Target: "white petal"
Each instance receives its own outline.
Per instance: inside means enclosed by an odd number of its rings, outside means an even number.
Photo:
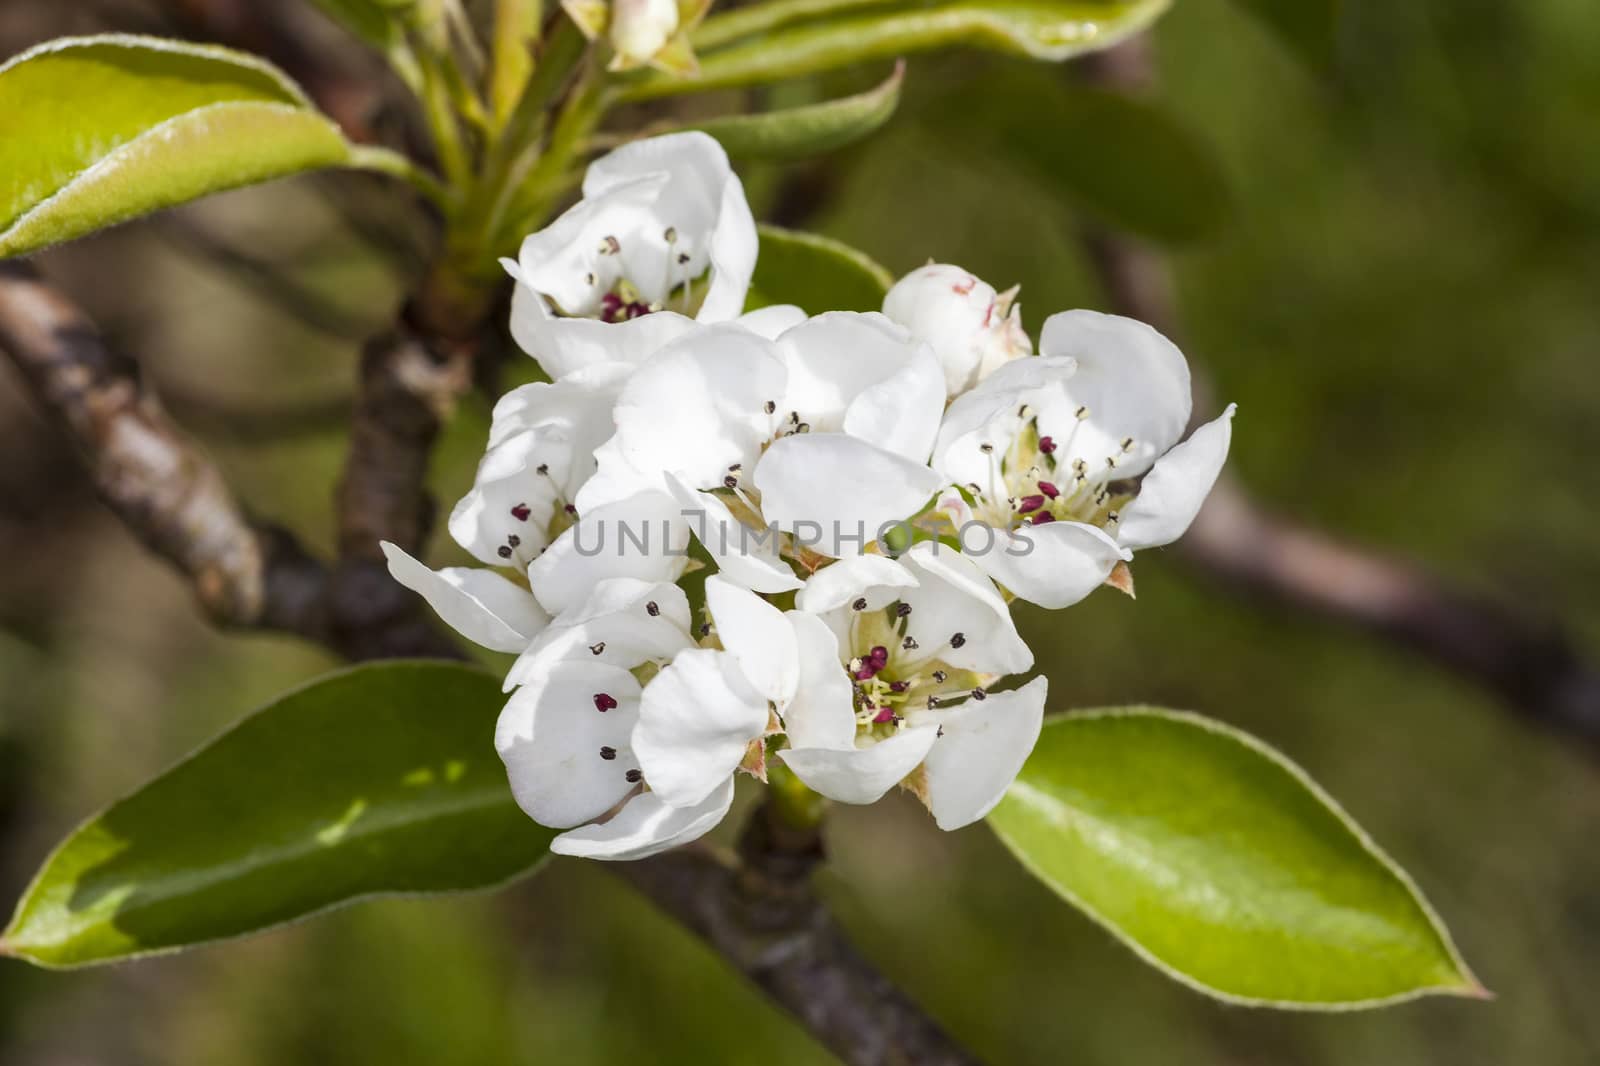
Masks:
[[[953,710],[915,713],[913,722],[936,721],[943,731],[924,762],[925,800],[940,829],[953,830],[981,819],[999,802],[1030,754],[1040,734],[1047,691],[1047,678],[1039,677],[1020,689],[990,695],[983,701],[969,700]]]
[[[631,749],[631,734],[638,720],[640,689],[636,680],[625,670],[599,663],[559,662],[510,697],[496,725],[495,746],[506,766],[514,795],[520,807],[541,824],[557,828],[571,827],[606,813],[636,786],[625,776],[638,765]],[[601,711],[597,697],[609,697],[617,705]]]
[[[690,610],[684,590],[671,583],[654,583],[628,578],[601,580],[582,604],[562,612],[523,651],[503,682],[506,691],[538,677],[558,661],[573,660],[601,662],[630,671],[642,664],[669,660],[680,651],[695,645],[690,633]]]
[[[723,189],[718,217],[710,244],[711,280],[697,316],[700,321],[715,322],[736,318],[744,307],[758,254],[758,235],[742,184],[736,175],[730,175]]]
[[[900,558],[917,578],[917,587],[906,590],[900,598],[913,609],[907,617],[907,635],[914,638],[923,657],[937,657],[959,668],[1002,675],[1025,671],[1033,665],[1033,655],[1015,628],[1008,605],[985,573],[970,558],[949,548],[922,541]]]
[[[715,561],[719,572],[728,579],[748,589],[762,593],[778,593],[800,588],[804,584],[778,554],[778,539],[776,533],[754,530],[738,521],[726,505],[714,495],[690,488],[669,472],[666,476],[669,490],[680,506],[680,514]]]
[[[586,316],[596,312],[602,296],[622,278],[620,257],[597,254],[604,237],[630,233],[651,214],[669,180],[668,174],[638,173],[591,192],[542,230],[525,238],[518,253],[517,289],[527,291],[513,301],[513,326],[524,331],[516,339],[541,363],[550,354],[540,348],[537,321],[554,317],[555,308],[565,315]]]
[[[914,462],[926,464],[935,441],[944,410],[943,376],[927,346],[919,346],[905,365],[889,378],[861,392],[850,404],[842,423],[845,432]]]
[[[576,371],[560,381],[531,383],[517,387],[502,395],[494,406],[489,439],[490,448],[520,432],[546,426],[557,426],[567,429],[572,440],[586,443],[580,450],[591,451],[612,433],[611,410],[633,366],[620,362],[602,362]]]
[[[781,438],[770,446],[756,467],[754,481],[762,497],[762,511],[766,518],[822,554],[836,557],[859,553],[887,528],[916,514],[944,482],[926,465],[915,463],[844,434],[806,433]]]
[[[1151,326],[1133,319],[1078,309],[1051,316],[1042,328],[1040,348],[1041,355],[1074,357],[1079,369],[1068,384],[1069,399],[1049,418],[1041,414],[1040,431],[1058,440],[1057,462],[1069,464],[1082,457],[1092,468],[1099,468],[1107,457],[1116,456],[1122,476],[1131,477],[1143,472],[1180,439],[1191,414],[1190,371],[1179,349]],[[1080,405],[1089,407],[1087,418],[1078,424],[1071,413]],[[1131,436],[1135,444],[1125,454],[1120,443]]]
[[[790,747],[779,752],[779,756],[809,788],[838,802],[864,804],[875,802],[921,763],[937,739],[937,726],[931,724],[902,729],[889,738],[866,747],[838,749]]]
[[[1131,558],[1131,554],[1101,529],[1082,523],[1060,522],[1021,528],[1009,536],[999,532],[993,548],[975,556],[977,562],[991,577],[1020,598],[1052,610],[1076,604],[1105,582],[1116,562]]]
[[[438,616],[468,640],[495,651],[521,653],[549,622],[549,617],[530,593],[494,571],[471,568],[445,568],[434,571],[388,541],[379,544],[388,562],[389,573],[402,585],[421,595]]]
[[[447,524],[453,539],[476,558],[491,566],[525,566],[546,544],[548,527],[561,502],[560,491],[572,471],[573,449],[569,430],[560,426],[545,426],[516,433],[488,450],[479,465],[474,485],[453,509]]]
[[[815,432],[844,431],[919,463],[927,460],[944,406],[943,375],[931,350],[882,315],[832,311],[814,317],[782,334],[777,345],[788,371],[788,387],[781,405],[783,412],[793,412]]]
[[[1060,406],[1066,400],[1068,384],[1078,368],[1071,358],[1042,356],[1019,359],[1002,366],[972,390],[956,398],[946,412],[933,450],[933,466],[956,484],[978,483],[988,492],[993,460],[991,454],[981,451],[984,444],[993,445],[997,454],[1003,454],[1026,420],[1018,414],[1025,404],[1035,412]]]
[[[528,567],[532,592],[546,609],[556,614],[583,603],[598,582],[610,578],[629,577],[651,582],[674,582],[686,567],[689,530],[680,517],[677,503],[663,493],[644,493],[582,513],[577,524],[565,531]]]
[[[652,791],[671,806],[686,807],[699,803],[736,771],[750,742],[763,734],[771,716],[767,700],[751,687],[732,654],[705,649],[683,651],[648,683],[641,698],[639,722],[633,736],[633,747]]]
[[[627,860],[644,858],[697,839],[716,827],[727,814],[734,796],[734,783],[730,776],[699,805],[683,808],[667,807],[655,793],[645,792],[631,799],[616,816],[604,824],[587,826],[564,833],[551,842],[551,851],[559,854],[603,860]]]
[[[860,555],[844,557],[820,569],[809,578],[796,598],[796,606],[802,610],[820,614],[853,604],[857,599],[864,598],[866,611],[880,609],[900,598],[900,589],[915,587],[916,579],[906,567],[893,559],[879,555]]]
[[[676,474],[694,489],[720,488],[734,466],[751,471],[777,421],[765,408],[782,397],[785,373],[773,344],[733,324],[704,328],[658,352],[624,387],[614,413],[617,435],[601,456],[601,477],[614,465],[657,475],[663,470]]]
[[[852,699],[852,687],[843,663],[838,638],[821,619],[804,611],[796,610],[785,613],[794,630],[800,663],[799,683],[795,696],[783,713],[785,732],[790,745],[799,748],[849,748],[853,746],[856,728]]]
[[[1230,404],[1222,415],[1200,427],[1187,441],[1179,444],[1157,461],[1142,483],[1137,498],[1123,510],[1117,530],[1117,540],[1127,547],[1135,549],[1164,545],[1177,540],[1194,520],[1221,471],[1227,456],[1231,440],[1231,423],[1237,405]]]
[[[694,320],[673,312],[662,311],[615,323],[602,322],[597,319],[555,317],[542,299],[524,284],[514,288],[510,324],[514,341],[537,360],[551,379],[562,380],[586,368],[614,363],[638,366],[665,345],[696,328]]]
[[[793,629],[783,612],[755,594],[717,575],[711,575],[705,583],[706,604],[723,648],[735,658],[746,679],[756,692],[782,709],[794,695],[799,677],[799,654]]]
[[[781,334],[805,321],[807,316],[804,310],[793,304],[771,305],[746,312],[733,320],[739,325],[768,340],[776,340]]]

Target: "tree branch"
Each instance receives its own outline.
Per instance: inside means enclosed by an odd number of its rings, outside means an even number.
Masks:
[[[204,612],[220,626],[289,632],[322,642],[346,654],[375,647],[393,649],[390,654],[418,652],[460,656],[453,644],[436,635],[429,639],[397,627],[357,634],[343,633],[332,625],[327,603],[328,568],[304,550],[287,531],[250,519],[229,491],[218,469],[169,419],[139,381],[135,362],[109,350],[89,317],[20,262],[0,262],[0,344],[40,401],[67,431],[91,475],[99,495],[138,538],[189,578]]]
[[[1490,690],[1539,725],[1568,733],[1600,752],[1600,670],[1581,654],[1572,638],[1554,620],[1531,617],[1509,605],[1459,588],[1416,565],[1346,543],[1265,511],[1236,480],[1224,474],[1189,532],[1175,546],[1190,560],[1234,588],[1342,622],[1405,645]],[[1084,238],[1112,309],[1145,321],[1174,338],[1181,332],[1170,268],[1161,253],[1124,235],[1093,228]],[[1079,65],[1088,79],[1104,87],[1139,93],[1154,84],[1154,72],[1147,39],[1137,37],[1113,49],[1086,57]]]
[[[738,863],[723,861],[704,848],[681,848],[644,861],[616,864],[617,872],[719,952],[849,1066],[973,1066],[978,1062],[858,952],[812,888],[811,876],[826,858],[818,832],[787,826],[769,802],[754,814],[741,839]]]

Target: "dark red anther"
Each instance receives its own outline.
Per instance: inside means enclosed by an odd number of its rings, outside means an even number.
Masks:
[[[892,708],[885,707],[878,710],[877,714],[873,717],[872,721],[879,724],[893,721],[896,717]]]
[[[1059,491],[1056,485],[1051,482],[1041,481],[1038,485],[1040,492],[1050,499],[1055,499],[1059,497]]]
[[[592,699],[597,710],[603,713],[616,708],[618,704],[617,700],[609,694],[603,693],[596,693]]]
[[[1044,436],[1039,439],[1038,447],[1040,452],[1047,455],[1053,454],[1056,450],[1056,445],[1051,436]]]
[[[574,505],[570,504],[565,504],[563,509],[568,515],[576,517],[578,512]]]
[[[512,557],[513,551],[511,547],[507,545],[502,545],[497,550],[498,556],[504,559],[508,559]]]
[[[1019,513],[1026,514],[1040,510],[1044,505],[1046,497],[1042,494],[1032,494],[1021,498],[1018,502],[1017,509]]]
[[[890,683],[890,690],[895,693],[902,693],[908,690],[910,683],[903,680]]]
[[[1056,521],[1055,516],[1047,511],[1042,511],[1030,517],[1031,524],[1036,525],[1045,524]]]
[[[528,521],[531,515],[531,510],[526,503],[520,503],[509,509],[512,516],[519,521],[524,522]]]
[[[880,670],[887,664],[888,652],[886,647],[881,645],[872,647],[867,660]]]

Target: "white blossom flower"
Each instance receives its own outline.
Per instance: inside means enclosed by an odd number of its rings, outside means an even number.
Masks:
[[[692,328],[691,318],[704,322],[730,321],[741,314],[757,257],[757,234],[741,183],[720,145],[707,134],[689,131],[632,142],[592,162],[585,176],[582,199],[548,226],[524,240],[517,262],[502,261],[516,281],[510,325],[515,340],[558,379],[580,367],[601,360],[633,362]]]
[[[999,800],[1029,755],[1040,731],[1048,682],[1042,677],[1012,691],[989,692],[1002,677],[1031,669],[1034,658],[1015,630],[1006,603],[994,585],[970,560],[950,549],[922,542],[897,560],[867,555],[842,560],[813,575],[797,598],[798,611],[792,613],[802,651],[802,688],[783,718],[789,746],[778,755],[809,788],[843,803],[871,803],[902,781],[923,800],[942,829],[956,829],[983,817]]]
[[[1170,543],[1188,528],[1221,470],[1230,442],[1233,406],[1179,444],[1191,412],[1189,369],[1180,351],[1152,327],[1131,319],[1088,311],[1070,311],[1050,317],[1041,333],[1040,356],[1009,363],[949,406],[934,454],[934,466],[957,487],[941,497],[940,508],[962,533],[961,542],[988,574],[1019,597],[1052,609],[1067,606],[1086,596],[1135,550]]]
[[[393,578],[420,594],[444,620],[468,639],[496,651],[521,652],[550,619],[548,611],[522,582],[528,564],[573,525],[577,513],[571,502],[580,486],[594,472],[594,449],[613,432],[611,409],[631,367],[598,363],[558,383],[533,383],[507,393],[495,406],[487,448],[472,488],[455,507],[447,525],[452,536],[465,550],[490,567],[509,570],[511,579],[491,569],[452,567],[433,571],[391,542],[382,545]]]
[[[692,74],[698,68],[687,34],[703,17],[710,5],[709,0],[564,0],[561,5],[588,39],[607,37],[615,53],[607,69],[623,72],[646,64],[671,73]]]
[[[607,859],[637,859],[694,839],[715,826],[727,812],[732,800],[732,778],[689,807],[668,807],[645,780],[632,740],[639,715],[642,681],[692,644],[688,603],[682,590],[671,584],[615,579],[598,583],[585,603],[557,616],[519,660],[506,684],[516,687],[497,724],[495,745],[506,766],[514,797],[525,812],[543,825],[571,830],[556,837],[550,847],[556,853]]]
[[[944,370],[947,395],[953,399],[1011,360],[1031,354],[1032,345],[1021,323],[1020,306],[1015,303],[1018,287],[1002,292],[956,265],[930,263],[902,277],[885,296],[883,313],[931,345]]]
[[[834,312],[795,325],[772,342],[734,325],[710,327],[667,346],[638,370],[619,396],[615,412],[616,435],[597,451],[599,470],[578,501],[582,509],[648,488],[672,492],[685,511],[697,513],[696,532],[728,577],[760,592],[778,592],[799,587],[799,580],[768,543],[755,545],[746,532],[776,526],[825,557],[846,554],[846,540],[860,550],[884,527],[919,511],[942,483],[927,464],[943,405],[942,375],[929,350],[880,315]]]

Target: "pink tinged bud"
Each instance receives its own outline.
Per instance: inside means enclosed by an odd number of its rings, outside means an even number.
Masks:
[[[596,693],[593,698],[594,704],[597,710],[602,713],[615,709],[618,705],[617,700],[609,694],[603,693]]]
[[[1018,513],[1026,514],[1040,510],[1044,506],[1045,496],[1041,494],[1035,494],[1022,497],[1017,504]]]
[[[1053,454],[1056,450],[1056,444],[1051,436],[1044,436],[1039,439],[1038,445],[1039,451],[1046,455]]]
[[[1042,481],[1037,485],[1043,495],[1051,499],[1055,499],[1059,497],[1059,491],[1056,485],[1050,482]]]

